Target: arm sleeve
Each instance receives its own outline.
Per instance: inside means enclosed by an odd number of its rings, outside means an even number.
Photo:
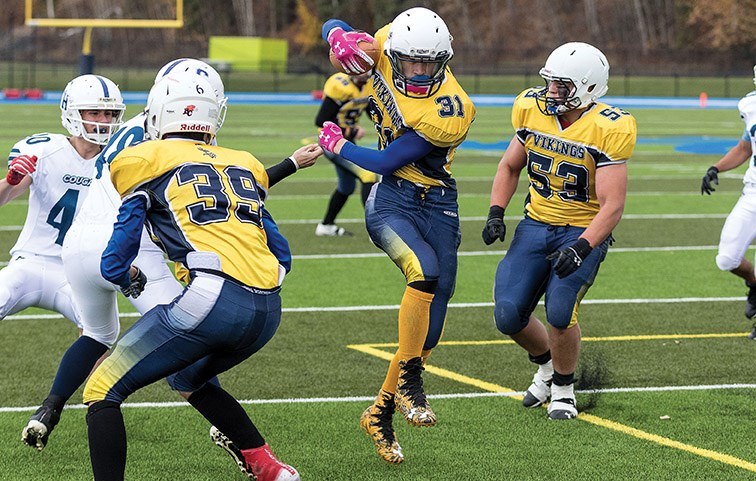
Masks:
[[[285,269],[288,274],[291,269],[292,256],[288,241],[280,232],[271,214],[264,208],[262,210],[262,220],[264,229],[266,233],[268,247],[278,260],[278,261]]]
[[[268,176],[268,190],[277,183],[296,172],[298,170],[298,166],[293,158],[288,157],[277,164],[266,169],[266,172]]]
[[[413,131],[409,131],[392,142],[383,150],[376,150],[358,146],[349,142],[343,145],[340,155],[346,159],[369,171],[385,175],[389,175],[401,167],[407,165],[420,159],[432,151],[436,147]]]
[[[336,122],[340,108],[340,105],[336,101],[331,98],[326,96],[323,100],[315,120],[315,125],[319,127],[323,126],[324,122],[329,121]]]
[[[139,194],[131,197],[124,201],[120,208],[113,232],[101,259],[100,270],[103,277],[110,282],[124,288],[131,284],[129,270],[132,263],[138,254],[142,229],[144,224],[148,202],[144,195]]]
[[[324,41],[328,42],[328,35],[331,30],[335,28],[341,28],[345,31],[352,31],[353,29],[350,25],[345,22],[341,20],[335,19],[329,19],[323,24],[322,31],[322,37]]]
[[[744,129],[744,133],[742,137],[741,137],[743,141],[750,142],[751,140],[750,134],[747,127]]]

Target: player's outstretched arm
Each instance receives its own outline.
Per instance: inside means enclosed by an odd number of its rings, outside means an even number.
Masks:
[[[712,185],[718,185],[718,173],[728,171],[738,167],[751,158],[752,152],[751,143],[741,138],[737,145],[730,150],[719,160],[715,164],[708,168],[706,173],[702,179],[701,190],[701,194],[710,194],[716,190]]]
[[[317,144],[309,144],[295,151],[293,154],[277,164],[266,169],[268,177],[268,188],[272,188],[276,184],[287,177],[293,174],[298,170],[302,168],[306,168],[312,166],[323,151]]]

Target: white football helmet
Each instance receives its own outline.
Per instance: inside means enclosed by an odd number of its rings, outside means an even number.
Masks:
[[[753,80],[755,85],[756,85],[756,64],[753,69],[754,71],[754,76]]]
[[[453,54],[451,43],[452,39],[447,26],[441,17],[429,9],[421,7],[414,7],[398,15],[392,23],[386,40],[384,44],[384,52],[389,59],[392,67],[394,85],[402,94],[412,97],[430,97],[440,88],[445,78],[446,67]],[[402,62],[433,64],[428,75],[416,75],[409,78],[404,72]]]
[[[116,84],[102,76],[87,74],[75,78],[68,83],[63,92],[60,104],[62,124],[73,137],[82,137],[88,141],[100,145],[106,145],[114,133],[120,128],[125,110],[125,105],[120,91]],[[113,112],[113,118],[111,123],[102,123],[83,120],[79,111],[83,110],[109,110]],[[91,133],[85,128],[85,124],[95,126],[95,131]]]
[[[147,102],[145,126],[146,130],[146,136],[150,139],[162,139],[166,134],[175,133],[200,133],[207,134],[205,139],[208,144],[216,134],[218,129],[219,106],[213,87],[204,77],[195,75],[191,80],[181,81],[168,76],[157,82],[150,91]]]
[[[159,71],[155,79],[155,84],[164,77],[169,76],[181,80],[185,78],[190,78],[194,75],[200,75],[205,77],[210,83],[214,90],[220,110],[218,130],[221,127],[225,119],[228,99],[225,95],[223,82],[221,77],[215,69],[207,63],[197,59],[189,58],[180,58],[171,61],[164,65]]]
[[[545,115],[559,115],[574,109],[586,107],[607,93],[608,87],[609,64],[604,54],[594,46],[580,42],[571,42],[558,47],[549,55],[544,66],[539,72],[540,76],[546,81],[546,87],[539,92],[536,97],[538,106]],[[555,82],[559,84],[560,95],[556,97],[547,95],[550,82]]]

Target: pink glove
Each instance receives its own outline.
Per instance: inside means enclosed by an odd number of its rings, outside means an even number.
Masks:
[[[33,173],[36,169],[37,156],[19,155],[12,160],[9,166],[9,171],[6,177],[6,181],[11,185],[17,185],[27,175]]]
[[[325,150],[333,152],[338,141],[344,139],[341,128],[336,124],[327,120],[323,125],[323,127],[319,135],[318,142],[321,147]]]
[[[358,57],[363,60],[368,67],[372,67],[374,63],[371,57],[357,46],[358,41],[373,42],[374,38],[367,33],[354,31],[346,32],[340,28],[334,28],[328,36],[328,42],[335,57],[340,63],[347,74],[359,75],[367,70],[360,65]]]

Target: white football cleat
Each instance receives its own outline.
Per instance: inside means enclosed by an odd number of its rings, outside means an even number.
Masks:
[[[335,237],[342,236],[352,236],[353,234],[345,229],[334,224],[325,224],[319,223],[316,228],[316,236],[331,236]]]
[[[535,408],[540,406],[549,400],[551,393],[553,370],[552,362],[550,359],[546,364],[540,365],[533,378],[532,384],[528,388],[524,396],[522,403],[524,407],[531,408]]]
[[[548,407],[549,418],[553,420],[567,420],[576,418],[578,414],[574,392],[574,383],[566,386],[559,386],[552,383],[551,390],[551,402]]]

